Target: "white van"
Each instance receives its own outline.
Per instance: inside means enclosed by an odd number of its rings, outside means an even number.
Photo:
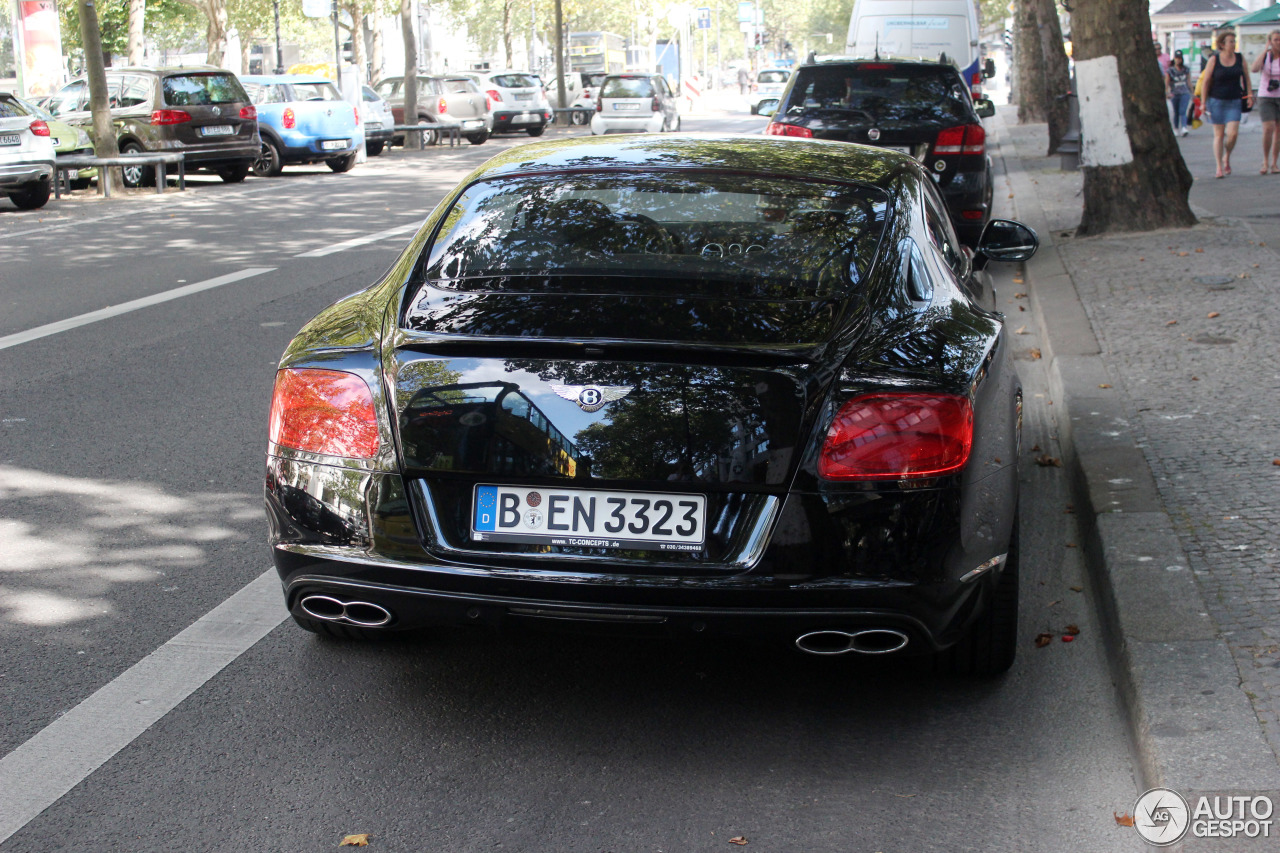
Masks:
[[[980,63],[979,32],[976,6],[973,0],[855,0],[845,50],[850,56],[871,57],[877,54],[882,57],[917,58],[936,61],[945,54],[947,61],[957,66],[976,97],[984,76]]]

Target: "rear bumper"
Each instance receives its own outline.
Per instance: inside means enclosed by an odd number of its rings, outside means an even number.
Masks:
[[[51,180],[53,173],[53,163],[49,161],[28,162],[7,164],[0,164],[0,188],[18,189],[28,184],[44,180]]]
[[[493,116],[493,128],[496,133],[505,130],[524,130],[530,127],[538,127],[545,126],[549,120],[550,110],[532,107],[524,110],[514,110],[494,111]]]
[[[660,132],[665,118],[663,113],[644,113],[639,116],[615,115],[608,115],[598,112],[593,115],[591,122],[591,129],[593,134],[599,135],[612,132]]]

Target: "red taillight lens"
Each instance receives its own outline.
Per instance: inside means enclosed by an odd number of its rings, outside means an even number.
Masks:
[[[353,116],[354,122],[357,127],[361,125],[361,119],[360,114],[358,108],[353,106]]]
[[[285,129],[292,129],[296,127],[296,116],[292,108],[285,108],[282,118],[282,124]]]
[[[240,118],[246,120],[257,120],[257,114],[256,107],[252,105],[248,105],[240,109]]]
[[[495,102],[499,102],[499,103],[503,101],[501,94],[495,89],[491,89],[486,92],[487,96]]]
[[[654,96],[651,105],[651,111],[656,113],[661,111],[661,104],[659,96]]]
[[[341,457],[368,458],[376,455],[379,448],[378,424],[371,392],[366,383],[355,374],[325,369],[282,369],[277,374],[270,413],[269,436],[272,443],[304,451]]]
[[[938,134],[934,144],[934,155],[981,155],[985,153],[985,132],[981,124],[973,124],[942,129]]]
[[[602,111],[602,98],[598,97],[595,102],[595,109],[598,113]]]
[[[866,71],[871,70],[890,70],[892,66],[886,63],[863,63],[857,66],[858,70]]]
[[[983,219],[985,212],[980,209],[966,209],[961,212],[962,219],[974,221]]]
[[[153,111],[151,118],[151,124],[156,126],[165,125],[174,125],[191,121],[192,117],[187,112],[180,110],[161,109]]]
[[[966,397],[954,395],[903,393],[861,395],[842,406],[829,428],[818,462],[819,477],[831,480],[898,479],[929,477],[958,471],[968,459],[972,444],[973,421],[971,404]]]
[[[443,97],[439,99],[437,107],[438,114],[447,114],[448,110],[447,100]]]
[[[46,122],[37,118],[36,120],[32,121],[29,127],[33,135],[43,137],[50,137],[50,130]]]
[[[774,135],[807,138],[813,138],[813,133],[808,128],[796,125],[772,122],[766,128],[766,135]]]

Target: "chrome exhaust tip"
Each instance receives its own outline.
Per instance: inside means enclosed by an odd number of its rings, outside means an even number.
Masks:
[[[829,656],[851,653],[870,655],[887,654],[899,651],[908,645],[909,637],[904,633],[895,629],[880,628],[855,631],[829,630],[815,631],[800,635],[795,642],[798,649],[809,654]]]
[[[328,595],[312,594],[303,597],[298,606],[309,616],[316,619],[369,628],[383,627],[390,623],[393,617],[391,612],[380,605],[362,601],[344,601]]]

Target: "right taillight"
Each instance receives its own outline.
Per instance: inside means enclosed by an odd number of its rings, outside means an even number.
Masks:
[[[296,127],[296,116],[294,110],[291,108],[286,108],[283,113],[282,120],[282,124],[285,129],[292,129]]]
[[[503,101],[501,94],[498,90],[494,89],[489,89],[486,93],[489,98],[494,102],[498,102],[499,103]]]
[[[51,132],[49,126],[45,121],[36,118],[29,126],[31,133],[36,136],[45,137],[51,137]]]
[[[278,370],[270,409],[269,435],[271,442],[281,446],[324,455],[355,458],[372,458],[379,450],[379,430],[372,393],[363,379],[351,373],[325,369],[291,369]]]
[[[776,122],[770,122],[765,131],[766,135],[773,135],[806,138],[812,138],[813,134],[811,130],[805,127],[796,125]]]
[[[151,115],[150,123],[155,126],[166,125],[174,125],[189,122],[193,119],[190,114],[181,110],[162,109],[153,111]]]
[[[830,426],[818,460],[818,476],[828,480],[872,480],[932,477],[955,472],[965,465],[972,446],[973,424],[972,407],[967,397],[956,395],[912,393],[876,393],[857,397],[843,405]]]
[[[602,97],[598,96],[595,102],[595,109],[598,113],[602,111]]]
[[[651,103],[651,111],[655,113],[660,112],[662,108],[661,101],[659,96],[654,96]]]
[[[439,114],[443,115],[448,113],[448,106],[446,98],[441,97],[438,101],[437,110]]]
[[[939,131],[934,144],[934,155],[968,155],[972,154],[981,155],[985,153],[985,131],[980,124],[967,125],[948,128]]]

